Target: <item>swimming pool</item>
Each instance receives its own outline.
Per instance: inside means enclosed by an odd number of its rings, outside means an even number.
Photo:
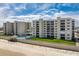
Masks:
[[[16,39],[31,39],[33,37],[29,36],[16,36]]]

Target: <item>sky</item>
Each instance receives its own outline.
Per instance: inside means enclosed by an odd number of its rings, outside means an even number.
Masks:
[[[27,19],[31,21],[33,19],[38,19],[40,17],[46,17],[51,18],[59,16],[64,17],[71,17],[75,19],[76,21],[76,26],[79,26],[79,3],[0,3],[0,24],[2,27],[2,23],[6,21],[23,20],[20,18],[25,18],[23,17],[28,18],[24,20],[28,20]]]

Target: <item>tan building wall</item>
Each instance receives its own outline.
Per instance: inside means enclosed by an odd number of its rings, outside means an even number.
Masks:
[[[4,34],[9,35],[9,34],[13,34],[13,23],[9,22],[7,22],[3,24],[3,28]]]
[[[3,24],[4,35],[5,34],[12,34],[17,35],[15,34],[20,35],[27,34],[31,34],[31,23],[29,22],[16,21],[12,23],[11,22],[7,22]]]
[[[16,21],[14,23],[14,34],[17,35],[15,34],[20,35],[27,34],[27,31],[28,33],[31,32],[31,23],[28,22]]]

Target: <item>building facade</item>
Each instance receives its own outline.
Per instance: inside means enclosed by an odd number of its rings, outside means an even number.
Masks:
[[[4,34],[9,35],[13,35],[14,34],[13,29],[13,23],[9,22],[7,22],[3,24],[3,30]]]
[[[63,39],[70,40],[74,40],[74,29],[75,23],[74,19],[70,18],[65,18],[57,17],[57,18],[54,22],[54,37],[58,39]]]
[[[31,22],[18,21],[12,22],[14,23],[8,22],[7,22],[3,24],[4,34],[8,34],[19,35],[27,35],[32,34],[33,37],[48,38],[64,39],[67,40],[74,40],[74,29],[75,23],[74,19],[70,18],[64,18],[58,17],[55,19],[51,19],[43,20],[43,18],[41,18],[38,20],[34,20],[32,21],[32,25],[31,27]]]
[[[26,30],[25,25],[26,27],[25,22],[23,22],[15,21],[14,24],[14,35],[21,35],[27,33],[25,32]]]
[[[14,35],[25,35],[31,32],[31,23],[29,22],[15,21],[14,24]]]
[[[32,26],[33,24],[33,28],[32,35],[35,37],[50,38],[55,38],[60,39],[73,40],[74,38],[74,28],[75,24],[74,19],[70,18],[64,18],[58,17],[54,20],[46,20],[40,19],[38,20],[34,20]]]
[[[4,35],[5,34],[9,34],[12,35],[10,34],[15,35],[25,35],[30,34],[31,30],[31,23],[29,22],[17,21],[16,21],[12,23],[11,22],[7,22],[3,24]]]
[[[53,39],[54,35],[54,21],[50,20],[45,20],[41,19],[39,20],[34,20],[33,23],[33,29],[32,33],[34,37],[40,37],[47,38],[51,38],[52,37]]]

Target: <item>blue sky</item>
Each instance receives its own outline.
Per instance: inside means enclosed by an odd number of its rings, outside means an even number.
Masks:
[[[60,13],[61,11],[67,13],[72,12],[73,14],[77,13],[75,14],[79,14],[79,3],[16,3],[12,4],[14,3],[8,3],[10,4],[6,3],[7,4],[3,3],[5,4],[1,3],[0,6],[0,10],[1,8],[4,12],[3,8],[4,9],[10,14],[9,17],[10,15],[17,16],[23,15],[34,14],[41,14],[39,13],[44,14],[53,15],[55,13]],[[12,14],[12,12],[13,12],[13,13]],[[7,13],[6,12],[6,14],[7,14]]]
[[[61,16],[59,15],[64,16],[62,15],[74,17],[75,19],[79,21],[78,18],[79,20],[79,3],[0,3],[0,22],[4,22],[5,21],[1,19],[3,19],[10,18],[8,17],[15,16],[13,17],[19,16],[17,17],[22,16],[34,16],[35,17],[36,16],[37,18],[37,15],[46,15],[52,17],[57,16]],[[78,22],[77,23],[78,25]]]

